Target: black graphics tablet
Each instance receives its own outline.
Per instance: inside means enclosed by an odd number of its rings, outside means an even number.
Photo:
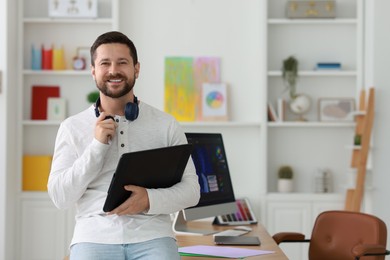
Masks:
[[[217,245],[252,245],[254,246],[259,245],[261,244],[260,239],[256,236],[215,236],[214,239],[214,243]]]
[[[185,145],[180,145],[141,151],[126,153],[122,155],[120,159],[110,185],[105,203],[103,209],[104,212],[108,212],[113,210],[130,197],[131,192],[124,189],[124,186],[130,184],[148,188],[168,188],[181,181],[182,176],[192,151],[192,144],[183,144]]]

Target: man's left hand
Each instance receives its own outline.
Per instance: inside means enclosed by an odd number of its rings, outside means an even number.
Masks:
[[[119,206],[107,214],[116,214],[120,216],[123,215],[132,215],[145,212],[149,210],[149,200],[147,192],[148,191],[144,188],[139,186],[131,185],[126,185],[124,190],[130,191],[132,192],[131,196],[123,203]]]

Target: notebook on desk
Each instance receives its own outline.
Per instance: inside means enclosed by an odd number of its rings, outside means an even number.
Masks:
[[[128,153],[123,154],[120,159],[115,172],[112,178],[105,203],[103,209],[105,213],[113,210],[129,198],[131,192],[124,189],[124,186],[131,184],[147,188],[168,188],[181,181],[182,176],[192,150],[192,144],[186,144],[182,145],[179,145]]]

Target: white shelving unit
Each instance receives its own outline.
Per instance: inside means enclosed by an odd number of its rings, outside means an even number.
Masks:
[[[354,122],[319,122],[317,103],[320,98],[352,98],[356,100],[363,85],[363,15],[363,0],[350,0],[336,1],[336,19],[289,19],[285,17],[287,0],[268,0],[267,39],[268,43],[267,98],[276,107],[277,98],[289,99],[288,92],[283,93],[284,89],[281,71],[283,60],[292,55],[296,57],[299,63],[297,93],[307,94],[311,99],[312,104],[309,112],[303,116],[308,120],[304,122],[296,122],[297,116],[287,110],[287,119],[283,122],[267,122],[267,185],[268,189],[266,210],[267,214],[266,226],[271,234],[282,231],[293,231],[305,233],[309,238],[315,217],[323,210],[336,209],[342,209],[344,205],[345,189],[350,161],[350,152],[344,148],[353,141]],[[283,165],[290,165],[294,171],[294,194],[276,193],[278,168]],[[314,194],[314,180],[316,169],[327,168],[332,174],[334,192],[326,194]],[[288,245],[283,248],[291,259],[307,259],[307,247],[296,245],[292,246]],[[335,71],[319,71],[314,69],[316,62],[340,62],[343,70]]]
[[[327,123],[318,121],[316,102],[321,97],[357,97],[363,81],[363,0],[349,0],[337,1],[337,19],[286,19],[284,13],[287,0],[259,0],[255,2],[229,1],[230,8],[215,19],[215,10],[220,10],[222,1],[203,2],[199,1],[155,1],[152,8],[149,1],[99,0],[98,19],[54,19],[48,17],[47,0],[19,0],[19,55],[18,104],[18,146],[18,199],[17,240],[22,242],[16,259],[60,259],[66,254],[73,230],[73,213],[56,210],[45,192],[22,192],[22,159],[25,154],[53,154],[54,141],[60,121],[30,120],[31,94],[31,85],[59,85],[62,97],[68,100],[68,115],[73,115],[88,106],[85,95],[96,88],[88,71],[75,71],[69,68],[77,47],[89,46],[100,33],[110,30],[120,30],[134,39],[141,59],[141,76],[138,80],[135,91],[142,100],[162,109],[163,91],[163,62],[166,55],[190,56],[209,55],[222,57],[222,79],[229,83],[230,122],[201,122],[181,123],[187,132],[218,132],[223,134],[236,197],[248,196],[258,216],[271,234],[287,230],[309,233],[316,214],[324,210],[342,207],[351,153],[345,149],[345,145],[352,143],[354,123]],[[308,122],[296,122],[294,114],[288,113],[288,122],[266,122],[266,101],[276,102],[284,88],[280,70],[283,60],[291,55],[296,56],[300,63],[299,78],[297,91],[308,94],[315,104],[306,116]],[[31,71],[31,45],[49,44],[64,45],[67,69],[62,71]],[[332,171],[335,192],[330,194],[313,194],[312,177],[317,168],[327,167]],[[295,192],[291,194],[276,193],[277,169],[284,164],[290,164],[295,172]],[[313,71],[314,65],[320,61],[340,61],[343,65],[343,71]],[[302,248],[298,250],[287,248],[287,254],[292,259],[305,259],[305,253]],[[174,2],[178,7],[177,11],[165,7]],[[215,37],[215,31],[221,32],[221,37]],[[202,9],[202,19],[197,15]]]
[[[27,0],[19,0],[19,23],[18,31],[20,55],[18,59],[19,68],[18,97],[19,109],[18,113],[19,121],[18,133],[19,139],[18,160],[19,192],[17,222],[17,241],[21,242],[18,251],[17,259],[62,259],[67,253],[69,244],[73,231],[73,221],[74,217],[71,211],[61,211],[54,207],[46,191],[22,191],[23,155],[52,155],[54,148],[54,141],[60,122],[44,120],[31,120],[31,86],[36,85],[55,85],[60,87],[60,96],[67,100],[67,116],[72,115],[89,106],[86,97],[89,92],[96,89],[90,77],[90,70],[76,71],[72,69],[72,61],[78,47],[90,46],[96,36],[104,32],[118,28],[118,0],[98,0],[98,18],[51,18],[48,14],[48,0],[31,1]],[[31,49],[33,44],[37,48],[44,44],[64,48],[66,70],[31,70]]]

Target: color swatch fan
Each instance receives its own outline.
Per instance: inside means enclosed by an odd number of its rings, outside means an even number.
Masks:
[[[226,84],[222,83],[204,83],[202,90],[202,110],[203,120],[223,120],[223,121],[227,120],[227,89]]]

